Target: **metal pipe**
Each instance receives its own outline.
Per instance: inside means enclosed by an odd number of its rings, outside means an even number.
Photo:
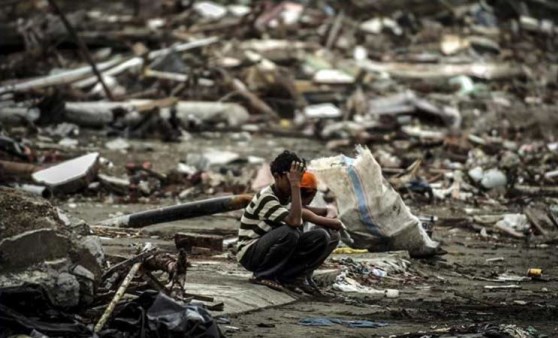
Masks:
[[[235,210],[241,209],[247,206],[250,202],[253,196],[246,194],[214,198],[198,201],[172,206],[149,210],[105,220],[98,223],[101,225],[136,228],[160,223],[169,222],[185,219],[209,215]]]

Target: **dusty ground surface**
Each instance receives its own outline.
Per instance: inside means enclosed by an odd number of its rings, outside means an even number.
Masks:
[[[526,328],[530,326],[549,337],[558,336],[558,325],[555,320],[558,314],[558,262],[555,245],[544,245],[509,239],[503,235],[493,234],[483,237],[469,229],[446,223],[443,227],[435,227],[434,238],[442,242],[447,255],[434,259],[412,260],[406,276],[380,279],[374,287],[399,289],[399,298],[380,298],[357,294],[337,293],[336,297],[329,299],[317,299],[303,298],[291,304],[226,317],[231,323],[222,326],[230,337],[285,337],[300,336],[313,337],[336,336],[363,337],[428,337],[429,333],[441,335],[448,327],[469,334],[460,337],[476,337],[472,332],[486,330],[487,325],[513,324]],[[176,144],[164,144],[157,142],[147,142],[152,151],[136,151],[118,152],[102,150],[102,155],[114,162],[116,169],[129,160],[149,160],[155,163],[155,168],[163,171],[175,165],[177,161],[191,151],[216,147],[263,157],[267,160],[285,146],[310,159],[331,154],[317,141],[256,137],[247,144],[240,144],[217,137]],[[173,244],[170,239],[175,231],[217,233],[232,237],[236,233],[238,212],[146,227],[141,238],[133,236],[114,239],[104,238],[103,242],[108,254],[119,255],[131,254],[135,243],[150,241],[164,248],[172,249]],[[55,202],[73,217],[86,220],[90,224],[112,216],[177,203],[170,199],[151,200],[143,204],[117,204],[112,199],[80,198]],[[228,274],[222,269],[232,269],[242,274],[242,269],[225,257],[192,256],[193,267],[187,276],[190,283],[218,282],[219,276]],[[367,328],[350,329],[340,325],[325,327],[309,327],[298,325],[301,318],[321,316],[349,319],[362,319],[385,322],[387,326],[373,329]],[[419,207],[410,199],[409,204],[415,212],[437,215],[442,218],[464,215],[463,206],[442,203]],[[518,282],[498,282],[497,277],[505,273],[524,277],[528,268],[543,268],[543,279]],[[141,149],[146,143],[133,141],[131,149]],[[503,286],[516,285],[509,289],[488,289],[484,286]],[[336,268],[338,264],[328,261],[326,268]],[[491,262],[486,259],[503,257]],[[246,288],[255,287],[246,282]]]

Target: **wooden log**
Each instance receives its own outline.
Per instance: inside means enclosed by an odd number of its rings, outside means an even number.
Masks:
[[[541,196],[539,195],[552,196],[558,196],[558,186],[547,186],[541,187],[522,185],[515,185],[512,189],[514,193],[519,194]]]
[[[93,72],[91,66],[87,66],[71,70],[58,74],[45,76],[40,78],[21,81],[6,85],[0,86],[0,94],[11,92],[18,92],[58,85],[69,84],[84,79],[88,80],[79,84],[80,88],[95,84],[99,77],[90,77]],[[96,68],[101,72],[101,76],[105,76],[109,75],[114,76],[130,68],[143,66],[143,59],[139,57],[134,57],[123,62],[120,56],[104,63],[96,64]],[[177,44],[168,48],[152,51],[146,56],[150,61],[173,51],[178,52],[183,52],[190,49],[202,47],[215,43],[220,40],[217,36],[184,43]],[[109,73],[103,72],[116,66],[119,65],[118,68]]]
[[[4,173],[14,175],[25,177],[29,177],[30,178],[33,173],[41,169],[39,166],[33,164],[17,162],[0,160],[0,168]]]
[[[91,75],[92,71],[91,66],[86,66],[66,71],[56,74],[46,76],[34,79],[25,80],[16,82],[16,83],[0,86],[0,94],[11,92],[19,92],[46,87],[71,83]],[[113,59],[96,65],[97,68],[102,71],[111,68],[120,62],[120,56]]]
[[[65,106],[65,111],[64,116],[67,121],[83,126],[97,128],[103,127],[113,121],[113,110],[118,109],[123,110],[129,113],[135,111],[144,106],[149,104],[161,108],[160,113],[163,118],[170,118],[170,106],[174,106],[177,118],[183,121],[189,121],[192,117],[200,120],[208,124],[225,122],[230,126],[236,126],[241,125],[247,121],[250,116],[244,107],[235,103],[212,102],[198,101],[179,101],[171,105],[165,104],[174,100],[172,97],[167,99],[154,101],[150,100],[134,100],[123,102],[109,102],[105,101],[85,102],[67,102]],[[134,115],[130,114],[126,118],[125,122],[134,126],[143,117],[139,114]],[[165,103],[161,106],[161,102]]]
[[[358,64],[362,69],[374,72],[385,72],[397,78],[408,79],[443,79],[463,75],[489,80],[517,77],[523,74],[523,70],[519,67],[511,64],[503,63],[467,64],[424,64],[375,62],[370,60],[358,61]]]

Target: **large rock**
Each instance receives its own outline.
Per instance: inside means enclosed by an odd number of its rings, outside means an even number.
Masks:
[[[95,275],[90,271],[81,265],[77,265],[72,269],[71,274],[76,277],[77,281],[79,282],[79,286],[80,304],[90,304],[94,301],[95,291]]]
[[[15,273],[4,274],[0,274],[0,288],[7,288],[20,287],[23,285],[39,285],[43,287],[52,305],[56,307],[69,308],[74,307],[80,303],[80,284],[78,281],[79,276],[75,276],[67,272],[59,272],[52,270],[32,270],[23,271]]]
[[[94,299],[95,290],[102,273],[105,257],[100,240],[97,236],[89,236],[90,231],[86,224],[78,224],[73,227],[63,222],[56,209],[46,201],[39,197],[11,189],[0,188],[0,287],[18,287],[25,284],[40,285],[45,289],[53,306],[68,308],[80,304],[90,304]]]
[[[22,270],[27,268],[34,264],[48,260],[53,260],[67,256],[71,246],[69,238],[64,236],[52,229],[40,229],[36,230],[32,230],[4,239],[0,241],[0,271],[17,270]]]
[[[78,305],[80,298],[80,284],[75,276],[66,272],[61,272],[63,273],[58,274],[56,280],[53,284],[46,284],[47,292],[51,301],[55,306],[64,307],[73,307]]]

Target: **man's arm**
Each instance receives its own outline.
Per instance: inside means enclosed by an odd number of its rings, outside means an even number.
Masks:
[[[308,210],[319,216],[326,217],[328,212],[328,208],[313,207],[309,206],[304,206],[303,208]]]
[[[290,183],[291,193],[291,208],[288,215],[283,221],[290,226],[294,227],[298,227],[302,226],[302,207],[300,191],[300,182],[302,175],[304,172],[304,167],[302,163],[298,162],[292,162],[290,170],[288,174],[287,172],[287,177]]]
[[[338,219],[330,218],[325,217],[317,215],[310,210],[306,209],[302,209],[302,218],[303,220],[323,227],[328,228],[335,230],[342,230],[342,223]]]

